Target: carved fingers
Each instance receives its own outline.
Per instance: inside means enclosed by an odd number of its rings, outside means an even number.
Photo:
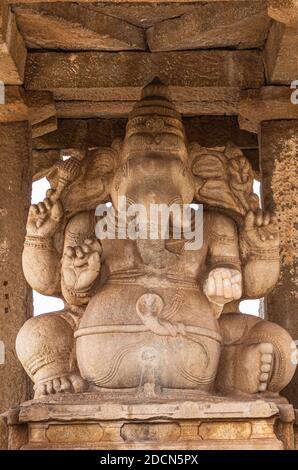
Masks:
[[[279,243],[279,233],[276,219],[273,215],[268,212],[265,212],[260,209],[259,208],[256,212],[250,211],[247,213],[244,224],[244,230],[246,239],[253,245],[254,245],[266,248],[266,244],[271,248],[278,247]]]
[[[60,200],[55,199],[55,190],[49,189],[46,194],[46,198],[40,203],[31,205],[29,212],[27,226],[27,235],[34,236],[47,237],[51,237],[56,231],[62,219],[63,215],[63,208]]]
[[[63,275],[64,281],[68,287],[78,290],[87,289],[91,286],[97,277],[100,271],[101,262],[100,255],[101,257],[102,248],[99,242],[94,238],[86,238],[82,244],[73,247],[69,246],[65,248],[62,264]]]
[[[204,292],[208,299],[212,302],[218,305],[223,305],[234,300],[240,299],[242,294],[242,279],[241,274],[238,270],[227,268],[215,268],[210,272],[208,277],[204,285]]]

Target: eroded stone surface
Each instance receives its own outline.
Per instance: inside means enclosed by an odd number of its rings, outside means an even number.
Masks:
[[[7,419],[5,415],[0,415],[0,450],[7,450],[8,448],[8,430]]]
[[[269,19],[267,12],[266,3],[258,2],[240,2],[228,5],[225,3],[207,3],[203,5],[199,5],[190,12],[188,12],[176,18],[165,20],[152,26],[147,32],[147,38],[149,46],[152,51],[176,50],[202,48],[230,47],[242,49],[258,48],[263,46],[266,38],[269,25]]]
[[[83,6],[75,3],[70,6],[66,6],[62,4],[46,5],[41,6],[37,9],[32,9],[21,7],[13,8],[17,16],[17,23],[28,47],[35,49],[89,50],[145,50],[145,43],[143,30],[123,20],[97,12],[94,8],[91,12]]]
[[[154,449],[162,448],[167,449],[241,449],[283,449],[283,444],[275,436],[273,427],[279,412],[275,404],[259,400],[245,401],[216,397],[197,396],[195,400],[196,393],[187,393],[186,400],[178,399],[178,393],[168,392],[162,397],[144,405],[143,399],[134,397],[129,393],[106,394],[90,393],[49,397],[25,403],[20,407],[19,418],[23,426],[27,425],[29,433],[28,440],[23,449],[74,449],[78,448],[109,449],[115,448]]]
[[[257,133],[260,128],[260,124],[265,121],[269,121],[286,119],[290,119],[294,120],[298,119],[298,107],[292,102],[291,97],[294,90],[286,87],[278,87],[269,86],[265,87],[262,87],[257,95],[246,97],[240,100],[238,121],[241,129]]]
[[[100,100],[115,101],[127,99],[134,100],[139,98],[141,89],[156,76],[169,85],[180,87],[220,87],[257,88],[263,84],[264,79],[261,55],[255,51],[195,51],[152,53],[136,52],[108,53],[100,52],[60,53],[54,52],[42,53],[36,52],[28,55],[26,78],[26,88],[30,90],[46,90],[53,91],[56,99],[79,100],[87,99],[96,101],[96,96],[101,96]],[[186,89],[181,89],[182,94]]]
[[[23,276],[21,267],[22,247],[25,235],[25,225],[30,199],[30,169],[31,161],[30,138],[30,131],[28,121],[19,123],[0,123],[0,149],[1,177],[3,182],[0,193],[1,205],[1,230],[0,253],[1,270],[0,279],[1,304],[0,327],[0,339],[4,342],[5,350],[4,364],[0,365],[1,392],[0,399],[0,411],[3,412],[29,397],[28,393],[29,389],[28,382],[15,353],[15,340],[17,331],[31,315],[32,302],[30,289]]]
[[[278,409],[275,404],[261,400],[253,401],[235,400],[217,396],[203,396],[194,392],[186,392],[190,399],[180,400],[172,392],[165,392],[157,399],[145,404],[143,397],[137,398],[130,394],[123,395],[119,392],[98,394],[94,393],[46,397],[41,399],[27,402],[21,405],[19,416],[20,423],[52,420],[68,421],[75,416],[79,419],[95,419],[107,421],[115,419],[130,419],[149,420],[158,415],[173,419],[211,419],[220,418],[224,412],[227,417],[240,418],[268,418],[278,414]]]
[[[15,16],[3,1],[0,6],[0,80],[7,84],[14,85],[18,85],[23,83],[24,74],[27,51],[22,37],[20,34],[16,24]]]
[[[296,203],[298,183],[297,168],[297,158],[298,146],[297,137],[298,123],[294,120],[262,123],[261,158],[261,163],[263,183],[264,199],[269,208],[276,211],[280,232],[281,244],[280,248],[281,264],[281,274],[276,289],[267,297],[269,318],[287,328],[296,340],[298,324],[296,316],[291,313],[298,309],[297,282],[297,228],[296,224],[297,214],[297,207]],[[291,402],[295,404],[297,399],[295,389],[297,378],[292,381],[286,392]],[[293,343],[293,360],[297,359],[295,347]]]
[[[298,15],[297,18],[297,24],[292,26],[287,26],[282,23],[274,22],[270,30],[264,52],[268,82],[272,84],[291,84],[295,79],[298,73],[298,61],[296,52],[298,47]]]

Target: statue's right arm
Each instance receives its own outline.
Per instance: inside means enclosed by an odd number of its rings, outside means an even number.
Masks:
[[[26,280],[33,289],[44,295],[59,295],[61,292],[61,284],[60,273],[61,269],[60,262],[60,256],[54,245],[54,236],[61,226],[63,214],[63,210],[61,202],[55,199],[55,190],[47,190],[47,197],[42,202],[37,205],[32,205],[29,210],[23,254],[22,258],[23,270]]]
[[[50,239],[34,240],[26,236],[22,259],[23,271],[26,279],[31,288],[44,295],[51,295],[56,296],[61,294],[60,285],[60,265],[59,254],[53,246],[53,241]]]

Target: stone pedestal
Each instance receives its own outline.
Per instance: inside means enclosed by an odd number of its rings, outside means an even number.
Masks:
[[[295,412],[295,416],[294,429],[294,442],[295,450],[298,450],[298,411],[296,408]]]
[[[14,442],[24,442],[24,425],[28,432],[26,443],[21,445],[22,449],[122,449],[196,449],[200,450],[211,449],[284,449],[283,443],[274,434],[274,426],[278,416],[278,409],[275,403],[260,400],[252,401],[240,401],[218,397],[203,397],[198,401],[191,397],[183,400],[172,397],[152,400],[146,403],[132,398],[121,399],[101,397],[97,394],[86,393],[75,395],[56,396],[23,403],[18,410],[8,421],[15,434],[18,427],[20,434],[19,441],[15,435]]]

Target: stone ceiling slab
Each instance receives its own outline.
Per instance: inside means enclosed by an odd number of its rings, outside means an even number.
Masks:
[[[95,10],[89,10],[85,5],[74,4],[69,5],[61,4],[48,4],[42,5],[35,9],[19,6],[14,8],[17,18],[17,24],[29,48],[34,49],[90,50],[109,50],[113,51],[126,50],[145,50],[145,45],[144,30],[129,23],[124,20],[101,13]]]
[[[176,18],[169,19],[158,23],[147,30],[147,38],[150,50],[155,51],[175,50],[209,48],[219,48],[230,47],[240,49],[244,49],[259,48],[263,46],[268,32],[270,20],[267,14],[266,2],[237,2],[229,4],[224,2],[220,3],[208,3],[196,6],[193,10],[182,15]]]

